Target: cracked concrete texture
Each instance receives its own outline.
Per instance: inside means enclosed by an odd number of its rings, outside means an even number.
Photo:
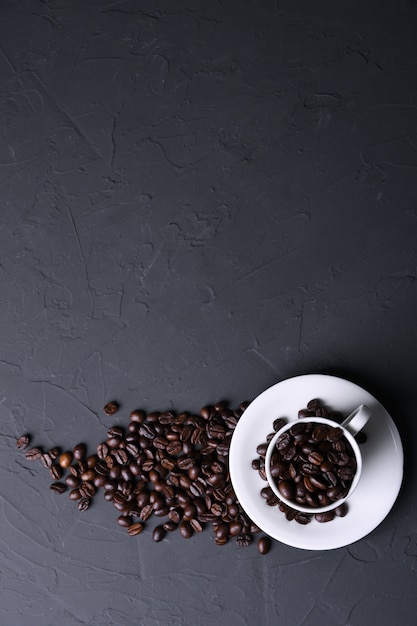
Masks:
[[[413,452],[417,437],[414,417],[415,397],[417,190],[415,43],[417,8],[414,2],[353,3],[195,0],[117,1],[3,0],[0,7],[0,354],[1,456],[0,621],[7,626],[47,624],[210,626],[266,624],[356,626],[374,623],[415,625],[417,509],[411,483],[417,478]],[[394,509],[378,529],[355,545],[325,553],[308,553],[277,543],[265,559],[254,549],[217,548],[205,534],[186,543],[179,537],[155,546],[148,535],[132,542],[116,525],[111,511],[99,505],[84,515],[50,497],[47,478],[15,454],[14,437],[29,430],[42,445],[63,445],[74,436],[94,446],[108,424],[100,409],[108,399],[119,398],[125,417],[132,408],[193,410],[226,397],[234,404],[254,397],[278,380],[313,371],[341,375],[365,387],[389,410],[403,437],[407,461],[404,486]]]

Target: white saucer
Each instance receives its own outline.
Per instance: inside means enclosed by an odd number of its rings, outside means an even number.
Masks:
[[[232,438],[229,459],[231,480],[239,502],[252,521],[273,538],[290,546],[311,550],[328,550],[348,545],[364,537],[378,526],[390,511],[399,493],[403,476],[403,449],[398,431],[393,421],[385,409],[373,396],[352,382],[333,376],[317,374],[309,374],[288,379],[276,384],[259,395],[248,407],[240,418]],[[348,502],[349,510],[347,515],[327,523],[320,523],[313,519],[308,525],[301,525],[294,521],[288,521],[277,507],[269,507],[259,493],[267,484],[251,466],[252,460],[257,458],[256,447],[266,440],[267,435],[273,431],[272,422],[277,418],[297,419],[298,410],[305,407],[308,401],[318,397],[325,406],[346,416],[362,403],[370,407],[372,416],[364,428],[368,440],[361,446],[363,461],[362,475],[356,490]]]

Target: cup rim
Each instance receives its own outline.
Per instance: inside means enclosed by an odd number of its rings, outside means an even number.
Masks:
[[[362,471],[362,454],[358,444],[351,432],[339,423],[328,418],[311,416],[312,417],[298,418],[292,419],[275,433],[268,445],[265,457],[265,471],[267,478],[268,484],[280,501],[296,511],[311,514],[324,513],[333,510],[348,500],[358,485]],[[349,491],[346,496],[335,501],[328,505],[321,507],[309,507],[301,505],[286,498],[280,494],[274,478],[272,477],[270,468],[271,464],[271,459],[277,439],[285,432],[291,428],[296,423],[311,423],[309,422],[326,424],[328,425],[341,428],[345,437],[351,445],[356,457],[357,468],[351,485]]]

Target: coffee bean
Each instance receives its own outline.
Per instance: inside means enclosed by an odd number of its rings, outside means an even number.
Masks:
[[[127,528],[131,526],[133,520],[132,519],[129,515],[122,515],[118,517],[117,520],[118,525],[123,527],[127,527]]]
[[[343,503],[334,509],[334,512],[336,516],[340,517],[344,517],[348,512],[348,507],[347,503]]]
[[[257,546],[258,552],[263,555],[265,555],[270,551],[271,547],[271,542],[269,538],[264,536],[258,539]]]
[[[247,547],[252,543],[253,539],[252,535],[248,533],[244,534],[237,535],[236,542],[240,547]]]
[[[159,542],[163,540],[166,535],[166,529],[162,526],[164,525],[159,525],[154,528],[152,535],[152,538],[154,542]]]
[[[50,489],[53,493],[57,494],[61,494],[65,492],[67,488],[66,485],[60,482],[55,482],[50,485]]]
[[[77,506],[79,511],[84,512],[82,511],[86,511],[89,507],[91,503],[91,502],[90,498],[86,497],[82,497],[78,502]]]
[[[335,516],[335,515],[334,511],[326,511],[328,512],[319,513],[315,514],[315,520],[321,523],[326,523],[333,520]]]
[[[86,445],[82,443],[78,443],[74,448],[73,451],[73,455],[74,459],[79,460],[83,459],[85,457],[86,453]]]
[[[53,460],[49,453],[43,453],[40,458],[40,460],[43,466],[48,468],[52,468],[51,467],[53,463]]]
[[[69,467],[72,462],[73,458],[73,454],[71,451],[67,451],[62,453],[59,457],[58,462],[61,467],[61,468],[65,469]]]
[[[130,536],[135,536],[139,534],[143,531],[144,526],[141,522],[137,522],[129,525],[127,531]]]
[[[40,459],[42,455],[42,451],[39,447],[35,447],[30,449],[25,453],[25,458],[30,461],[35,461]]]
[[[53,480],[58,480],[62,477],[63,473],[63,471],[61,467],[57,465],[52,465],[50,469],[50,474]]]
[[[190,538],[193,534],[193,527],[192,527],[190,522],[186,520],[182,520],[180,523],[179,527],[181,536],[185,538]]]
[[[288,500],[293,500],[294,496],[295,498],[296,489],[294,484],[293,481],[287,480],[280,480],[278,483],[278,489],[282,496]]]
[[[109,416],[113,415],[117,412],[119,408],[119,404],[115,401],[109,401],[103,408],[104,413]]]
[[[29,435],[21,435],[16,441],[16,448],[20,450],[23,450],[27,448],[30,442],[30,438]]]

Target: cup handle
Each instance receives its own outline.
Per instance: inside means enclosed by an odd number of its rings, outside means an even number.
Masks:
[[[371,411],[367,405],[362,404],[358,407],[342,422],[341,426],[345,428],[354,436],[363,428],[369,419],[371,415]]]

